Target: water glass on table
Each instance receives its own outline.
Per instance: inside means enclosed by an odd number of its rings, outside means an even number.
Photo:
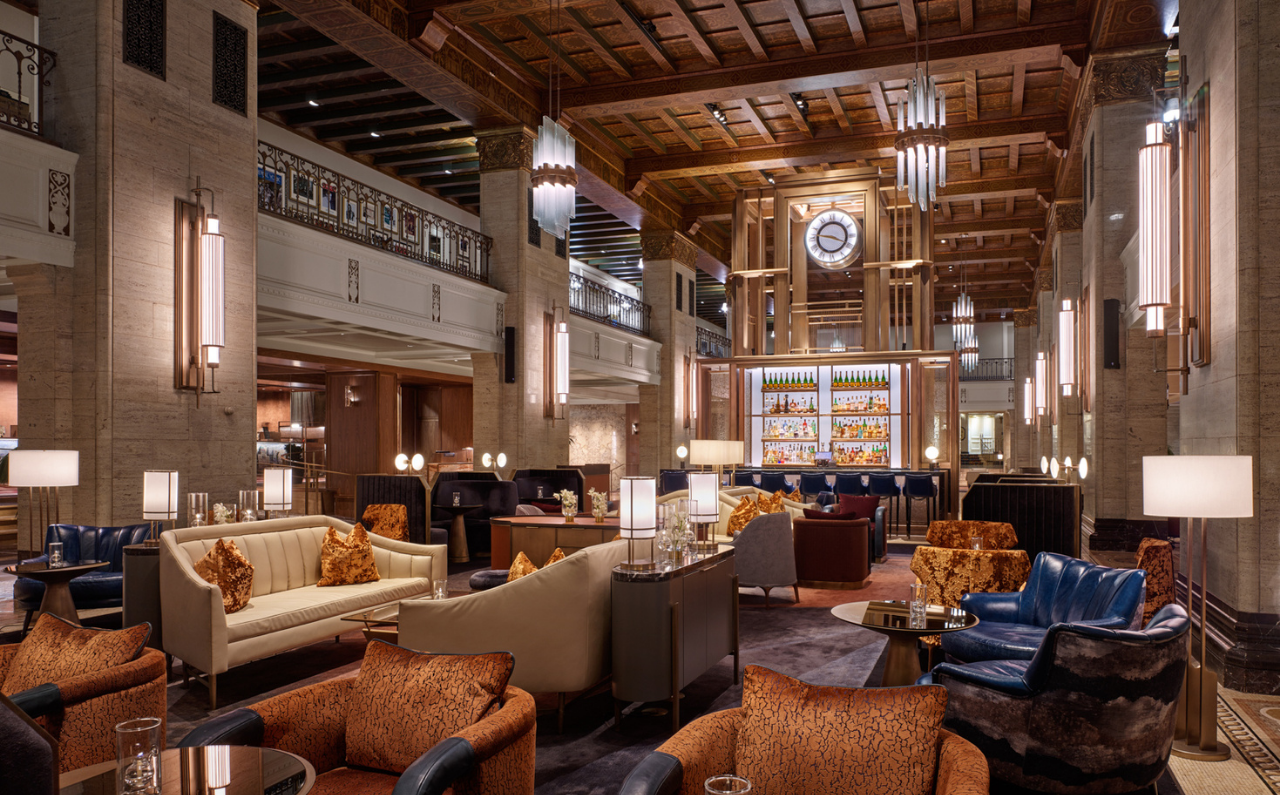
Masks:
[[[147,717],[125,721],[116,725],[117,755],[117,794],[122,795],[158,795],[161,790],[161,732],[162,722],[160,718]]]
[[[928,601],[928,592],[927,585],[923,583],[912,583],[910,587],[909,610],[910,623],[913,628],[920,627],[924,625]]]
[[[447,598],[448,590],[447,582],[433,582],[433,598],[437,600],[442,600]]]
[[[983,537],[975,535],[970,538],[970,549],[976,551],[982,551],[984,547]]]
[[[704,783],[705,795],[745,795],[752,792],[752,783],[744,777],[728,774],[710,776]]]

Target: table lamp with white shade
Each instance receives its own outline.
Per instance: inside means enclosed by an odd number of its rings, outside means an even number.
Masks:
[[[288,512],[292,510],[292,470],[287,468],[269,468],[264,470],[263,495],[264,508],[269,516],[274,512]]]
[[[158,544],[159,524],[162,528],[163,522],[176,520],[178,515],[179,495],[179,473],[175,471],[143,471],[143,503],[142,518],[151,523],[151,534],[146,542],[149,546]]]
[[[27,488],[29,499],[29,521],[34,524],[38,510],[40,526],[46,528],[52,523],[60,523],[60,488],[79,485],[79,452],[75,450],[33,450],[15,449],[8,454],[8,485],[19,488]],[[32,526],[32,539],[41,544]]]
[[[720,517],[719,502],[720,476],[712,472],[691,472],[688,476],[690,506],[693,506],[687,521],[695,523],[697,542],[702,543],[709,543],[705,525],[718,522]]]
[[[743,441],[718,440],[702,440],[696,439],[689,442],[689,461],[692,466],[707,466],[714,467],[717,475],[721,475],[724,467],[736,467],[744,462],[744,445]]]
[[[652,559],[636,559],[634,555],[634,540],[655,539],[657,526],[656,493],[656,479],[649,477],[622,477],[619,482],[619,524],[621,536],[628,541],[628,563],[620,564],[622,568],[635,571],[652,570],[656,567]]]
[[[1160,517],[1187,518],[1189,531],[1192,519],[1200,518],[1200,574],[1201,588],[1200,637],[1201,653],[1199,661],[1189,660],[1173,750],[1174,755],[1204,761],[1221,761],[1230,757],[1230,747],[1217,743],[1217,675],[1207,667],[1207,518],[1252,518],[1254,493],[1252,456],[1179,455],[1175,456],[1144,456],[1143,461],[1144,515]],[[1192,576],[1193,544],[1186,545],[1188,580],[1187,611],[1192,614],[1194,583]]]

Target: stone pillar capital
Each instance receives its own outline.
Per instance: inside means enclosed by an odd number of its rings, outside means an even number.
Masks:
[[[674,260],[680,264],[690,268],[696,268],[698,248],[687,236],[673,230],[660,230],[658,231],[642,232],[641,239],[642,256],[646,261],[668,259]]]
[[[534,132],[523,126],[498,127],[476,132],[476,145],[479,158],[479,170],[482,172],[522,169],[532,171],[533,144],[536,139]]]
[[[21,297],[32,297],[55,294],[57,287],[57,266],[43,263],[27,263],[19,265],[11,265],[6,270],[7,276],[14,285],[16,293]]]
[[[1037,310],[1031,309],[1025,310],[1015,310],[1013,314],[1014,328],[1029,328],[1038,326],[1038,315]]]
[[[1090,97],[1095,104],[1106,104],[1141,101],[1149,103],[1153,90],[1164,87],[1164,74],[1167,61],[1167,53],[1162,41],[1162,48],[1156,51],[1128,54],[1118,57],[1095,57],[1092,66]]]

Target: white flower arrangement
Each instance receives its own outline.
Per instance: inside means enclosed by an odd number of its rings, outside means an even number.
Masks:
[[[578,505],[578,498],[576,492],[565,489],[552,495],[552,496],[560,501],[567,514],[576,513]]]
[[[234,506],[230,506],[220,503],[216,503],[213,507],[212,512],[214,520],[214,524],[227,524],[234,521],[235,511]]]
[[[592,503],[592,515],[597,519],[603,518],[608,511],[608,494],[596,490],[592,488],[587,491]]]

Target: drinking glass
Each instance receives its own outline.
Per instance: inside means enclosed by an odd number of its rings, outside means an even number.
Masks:
[[[117,757],[117,794],[122,795],[158,795],[161,789],[161,730],[162,722],[160,718],[148,717],[124,721],[116,725]]]
[[[742,777],[729,774],[710,776],[704,783],[705,794],[710,795],[745,795],[753,791],[751,782]]]
[[[442,600],[447,598],[448,590],[447,582],[438,582],[433,584],[433,597],[437,600]]]
[[[208,493],[188,493],[188,527],[200,527],[208,524]]]
[[[460,493],[455,491],[452,496],[452,506],[456,507],[460,506]]]
[[[975,535],[970,538],[970,548],[976,551],[980,551],[984,549],[983,537]]]
[[[239,493],[239,515],[237,521],[242,522],[247,522],[256,521],[261,514],[260,492],[255,489],[251,490],[241,490]]]
[[[927,585],[920,583],[914,583],[910,585],[910,618],[912,628],[917,628],[923,625],[926,613],[928,592],[927,591]]]
[[[50,542],[48,545],[48,563],[49,567],[54,568],[59,567],[63,565],[63,542]]]

